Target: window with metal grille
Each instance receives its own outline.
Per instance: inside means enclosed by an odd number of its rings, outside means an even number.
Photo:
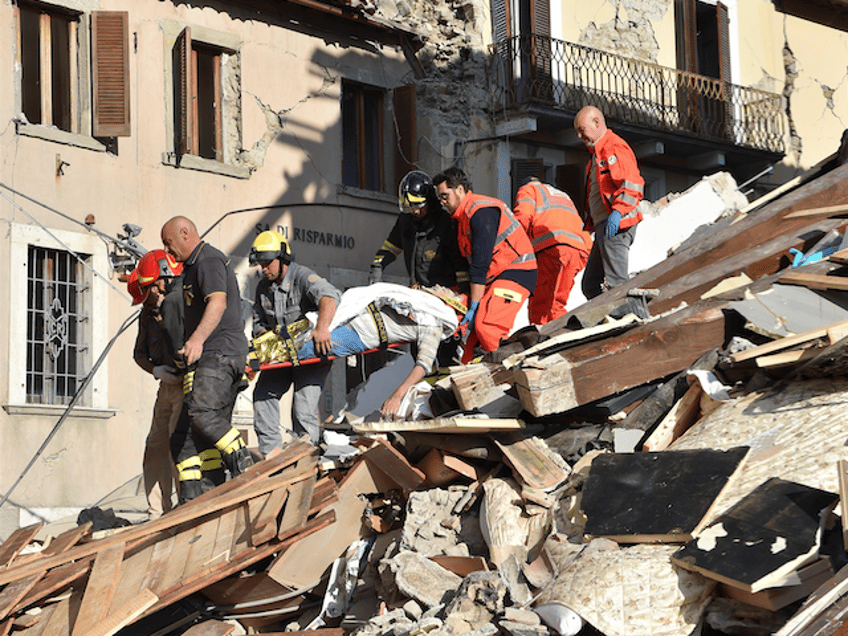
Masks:
[[[76,392],[85,373],[83,360],[87,351],[84,325],[89,320],[86,312],[88,292],[83,265],[69,252],[30,245],[28,249],[27,340],[26,403],[41,404],[68,404]],[[88,260],[87,254],[79,256]]]

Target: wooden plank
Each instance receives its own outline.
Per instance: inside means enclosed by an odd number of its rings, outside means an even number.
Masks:
[[[827,206],[816,208],[797,210],[787,214],[782,218],[787,219],[826,216],[824,217],[848,213],[848,204],[840,204],[838,205]]]
[[[78,562],[69,563],[53,569],[47,572],[30,591],[24,599],[14,608],[12,612],[18,612],[59,591],[64,589],[86,575],[92,566],[95,557],[90,555]]]
[[[197,529],[194,540],[190,545],[185,567],[181,579],[182,583],[193,580],[196,576],[201,576],[223,561],[220,554],[214,554],[220,523],[220,515],[203,522]]]
[[[677,402],[649,436],[642,446],[643,451],[661,451],[667,449],[671,444],[675,440],[694,424],[700,413],[700,403],[703,390],[699,382],[695,381],[689,388],[682,398]]]
[[[834,253],[828,256],[828,260],[839,264],[848,264],[848,248],[845,248]]]
[[[829,276],[825,274],[812,274],[805,272],[796,270],[792,270],[780,276],[777,281],[789,285],[802,285],[810,289],[816,289],[820,290],[835,289],[842,291],[848,289],[848,277],[842,276]]]
[[[151,561],[155,549],[155,545],[150,545],[132,554],[127,554],[123,560],[119,577],[114,590],[109,612],[124,605],[134,598],[143,590],[142,584]]]
[[[542,490],[549,490],[555,487],[566,479],[569,473],[551,459],[537,441],[526,439],[522,434],[515,433],[492,436],[494,442],[502,452],[506,461],[528,486]]]
[[[125,544],[118,544],[105,549],[96,556],[88,582],[85,587],[81,606],[72,632],[73,636],[81,636],[103,619],[111,603],[124,555]]]
[[[306,523],[298,534],[284,541],[280,542],[273,540],[258,548],[249,547],[236,558],[216,568],[204,577],[200,577],[184,585],[177,587],[161,597],[158,603],[151,607],[147,613],[152,613],[170,605],[194,593],[203,589],[208,585],[241,571],[255,563],[285,549],[291,542],[299,540],[334,523],[335,516],[333,511],[329,511]]]
[[[71,597],[66,597],[56,603],[53,612],[44,621],[42,629],[43,636],[69,636],[70,631],[71,609]]]
[[[303,525],[307,520],[317,480],[317,475],[313,475],[309,478],[298,482],[289,487],[289,493],[278,529],[278,537],[282,539],[289,535],[292,530]],[[335,481],[332,485],[334,490]]]
[[[738,447],[725,451],[709,449],[598,455],[592,462],[582,495],[582,510],[587,517],[584,532],[587,537],[605,537],[621,543],[684,542],[697,535],[719,499],[739,472],[749,451],[748,447]]]
[[[831,330],[836,334],[845,332],[848,327],[848,320],[844,320],[819,329],[814,329],[806,332],[772,341],[740,352],[735,353],[730,356],[731,361],[738,363],[747,360],[820,339],[828,337],[828,331]]]
[[[60,554],[75,545],[84,536],[89,533],[92,526],[92,522],[87,522],[64,532],[54,539],[40,554],[44,558],[48,558]]]
[[[235,626],[218,620],[210,619],[193,626],[184,632],[182,636],[227,636],[235,630]]]
[[[355,541],[368,533],[362,522],[362,515],[367,502],[365,495],[386,492],[396,486],[396,481],[388,479],[383,472],[375,469],[370,462],[359,460],[348,472],[339,486],[339,499],[331,508],[337,516],[336,523],[305,538],[299,540],[287,550],[278,556],[268,569],[269,576],[281,584],[294,589],[302,589],[312,585],[321,578],[325,569]]]
[[[400,421],[356,422],[353,426],[354,431],[361,434],[372,433],[380,433],[400,431],[411,431],[445,433],[485,433],[497,431],[518,430],[525,427],[524,422],[517,419],[508,419],[461,417],[452,417],[450,418],[438,418],[430,420]]]
[[[378,437],[375,444],[362,454],[365,460],[371,462],[372,466],[381,471],[390,479],[403,489],[411,491],[421,488],[426,479],[422,471],[410,465],[407,459],[388,442]]]
[[[15,581],[6,586],[0,593],[0,620],[4,619],[10,615],[13,609],[29,592],[43,576],[46,572],[42,571],[34,574],[26,578]]]
[[[31,525],[16,529],[0,546],[0,567],[6,567],[10,565],[18,555],[22,549],[28,545],[43,526],[43,523],[36,523]]]
[[[756,367],[766,369],[790,365],[798,363],[802,363],[812,359],[820,352],[820,349],[812,348],[805,348],[807,349],[789,351],[763,356],[756,358]]]
[[[233,555],[232,551],[235,540],[236,525],[238,517],[243,516],[241,509],[232,509],[224,513],[220,518],[219,527],[215,543],[212,549],[212,561],[216,563],[221,563],[229,561]]]
[[[87,632],[83,636],[112,636],[125,626],[129,625],[157,602],[158,598],[154,593],[149,590],[145,589],[122,605],[109,612],[108,616]]]
[[[600,342],[585,344],[541,359],[529,358],[514,370],[515,384],[523,407],[536,417],[560,413],[674,374],[690,366],[706,352],[725,344],[725,301],[708,299],[669,315],[644,324]]]
[[[78,545],[58,555],[14,568],[0,571],[0,585],[28,575],[43,568],[52,568],[93,554],[110,545],[126,542],[128,552],[135,547],[134,541],[142,542],[159,532],[163,532],[192,520],[257,496],[280,485],[275,482],[266,485],[265,477],[279,471],[307,455],[318,452],[308,441],[298,440],[288,445],[284,450],[271,454],[264,460],[253,465],[243,473],[210,491],[156,519],[130,528],[119,534]]]
[[[802,632],[804,628],[817,618],[820,614],[848,592],[848,566],[843,566],[838,572],[806,599],[799,610],[776,632],[773,636],[796,636]]]
[[[128,552],[134,548],[134,541],[142,542],[159,532],[165,531],[202,516],[233,505],[259,495],[266,487],[264,478],[295,462],[304,456],[318,451],[307,441],[297,440],[281,451],[252,466],[248,470],[215,489],[171,511],[158,519],[128,529],[122,533],[76,546],[58,555],[14,568],[0,571],[0,586],[44,568],[48,569],[89,556],[110,545],[126,542]],[[271,483],[265,492],[279,486],[279,483]]]
[[[157,596],[161,597],[166,595],[172,590],[178,586],[187,561],[191,544],[195,536],[196,528],[192,527],[180,532],[175,538],[167,564],[162,572],[159,580]]]
[[[778,280],[780,283],[801,285],[810,289],[821,290],[848,290],[848,277],[823,275],[807,273],[802,271],[793,270],[781,275]]]
[[[703,530],[696,540],[689,542],[672,555],[672,562],[686,569],[698,572],[709,578],[731,585],[752,593],[771,587],[802,566],[812,561],[818,553],[821,513],[837,503],[838,496],[833,493],[777,478],[772,478],[762,484],[723,514],[712,524]]]
[[[162,581],[167,571],[176,540],[176,536],[168,536],[157,542],[153,547],[153,552],[150,556],[150,560],[147,565],[147,568],[141,581],[140,589],[147,589],[158,596],[162,589]]]
[[[796,601],[808,596],[822,584],[832,577],[834,573],[829,558],[825,557],[817,560],[810,564],[799,569],[797,575],[800,580],[798,584],[765,589],[755,593],[750,593],[733,586],[721,584],[722,592],[729,597],[754,606],[776,611]]]

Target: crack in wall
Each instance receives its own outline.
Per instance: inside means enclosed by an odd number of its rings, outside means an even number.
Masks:
[[[792,115],[791,104],[791,97],[795,87],[795,83],[799,76],[798,66],[798,62],[789,45],[784,29],[784,43],[782,51],[783,61],[785,73],[785,78],[782,93],[785,105],[785,112],[787,117],[789,136],[789,147],[788,151],[792,156],[796,164],[800,164],[802,152],[802,140],[799,134],[794,120]]]
[[[326,95],[327,91],[338,81],[339,76],[332,74],[329,68],[322,66],[323,78],[321,86],[313,93],[305,95],[290,107],[280,110],[276,110],[271,106],[263,102],[259,96],[251,94],[265,117],[266,129],[262,136],[255,142],[249,150],[242,148],[238,154],[239,162],[254,171],[264,166],[265,155],[272,142],[285,128],[290,114],[296,109],[306,104],[311,100]]]

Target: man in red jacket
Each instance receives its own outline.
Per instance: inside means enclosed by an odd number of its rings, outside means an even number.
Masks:
[[[462,363],[472,360],[474,345],[479,343],[484,352],[495,351],[514,325],[515,318],[524,301],[534,292],[537,276],[535,255],[527,235],[506,204],[496,199],[474,194],[471,190],[469,180],[462,170],[452,166],[433,178],[440,201],[457,221],[459,251],[469,261],[470,299],[469,309],[459,326],[467,325],[469,335],[463,352]]]
[[[532,324],[543,325],[566,313],[566,304],[576,276],[585,266],[592,246],[592,236],[583,229],[583,221],[568,194],[531,176],[518,190],[514,210],[515,217],[522,225],[531,241],[537,259],[538,277],[535,291],[528,303],[528,317]]]
[[[582,283],[582,290],[588,300],[607,290],[623,283],[628,279],[629,250],[635,237],[636,225],[643,218],[637,206],[644,196],[644,181],[640,174],[634,153],[627,142],[606,127],[604,115],[595,106],[587,106],[578,112],[573,123],[578,135],[587,147],[592,156],[587,165],[586,218],[586,230],[595,231],[595,242],[589,257]]]

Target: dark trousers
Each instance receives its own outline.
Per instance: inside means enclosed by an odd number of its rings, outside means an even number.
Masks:
[[[215,354],[205,354],[195,364],[189,390],[185,393],[182,411],[175,430],[171,438],[171,452],[176,464],[215,446],[232,428],[231,418],[237,393],[247,385],[242,381],[246,362],[245,356],[226,356]]]

